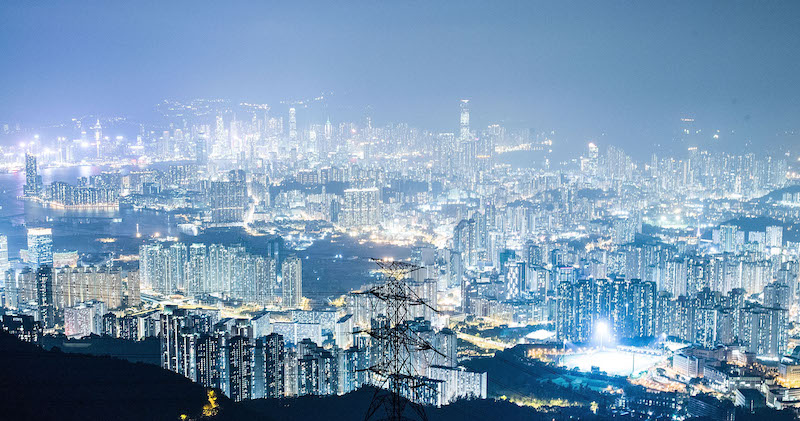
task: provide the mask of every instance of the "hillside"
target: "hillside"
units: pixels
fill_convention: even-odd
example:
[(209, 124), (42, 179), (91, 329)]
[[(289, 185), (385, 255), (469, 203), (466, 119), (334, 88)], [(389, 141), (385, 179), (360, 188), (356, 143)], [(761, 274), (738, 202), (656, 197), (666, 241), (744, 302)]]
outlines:
[[(252, 420), (301, 420), (326, 419), (348, 421), (363, 421), (375, 389), (365, 388), (342, 396), (314, 397), (310, 396), (288, 399), (266, 399), (246, 401), (234, 404), (225, 408), (214, 420), (232, 421), (245, 419)], [(488, 400), (461, 401), (441, 408), (425, 408), (428, 421), (451, 421), (490, 420), (495, 419), (508, 421), (521, 420), (531, 421), (544, 420), (598, 419), (584, 408), (558, 408), (557, 412), (538, 412), (531, 408), (516, 405), (506, 401)], [(411, 412), (407, 410), (406, 415), (411, 417)]]
[[(179, 420), (184, 413), (191, 419), (201, 418), (203, 405), (208, 402), (205, 389), (183, 377), (150, 364), (134, 363), (114, 358), (61, 352), (58, 348), (48, 351), (20, 341), (0, 330), (0, 360), (4, 366), (0, 373), (0, 403), (3, 407), (3, 419), (23, 420)], [(362, 420), (375, 389), (362, 389), (343, 396), (315, 397), (309, 396), (289, 399), (257, 400), (233, 403), (225, 398), (219, 400), (220, 408), (213, 420), (261, 420), (318, 419), (322, 413), (335, 420)], [(426, 412), (430, 420), (442, 421), (480, 419), (526, 420), (584, 418), (592, 416), (585, 407), (558, 408), (558, 412), (540, 412), (508, 402), (490, 399), (486, 400), (463, 401), (441, 408), (427, 408)]]
[(56, 350), (46, 351), (28, 343), (24, 343), (0, 330), (0, 405), (3, 409), (2, 419), (20, 420), (178, 420), (182, 414), (199, 415), (208, 398), (205, 389), (183, 377), (149, 364), (132, 363), (114, 358), (62, 353)]

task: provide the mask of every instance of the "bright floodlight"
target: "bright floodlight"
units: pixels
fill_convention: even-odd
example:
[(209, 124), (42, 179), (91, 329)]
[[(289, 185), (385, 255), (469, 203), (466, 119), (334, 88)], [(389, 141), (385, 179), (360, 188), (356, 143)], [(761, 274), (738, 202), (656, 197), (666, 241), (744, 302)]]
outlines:
[(605, 321), (598, 321), (595, 327), (595, 331), (598, 339), (602, 348), (604, 340), (607, 340), (610, 336), (610, 329), (608, 325)]
[(603, 321), (599, 321), (596, 325), (596, 330), (597, 334), (601, 337), (605, 337), (608, 336), (610, 331), (607, 323)]
[(569, 369), (577, 368), (579, 370), (585, 372), (590, 372), (595, 368), (610, 375), (629, 376), (632, 372), (637, 373), (645, 371), (662, 362), (666, 359), (665, 355), (623, 351), (610, 348), (591, 352), (578, 352), (565, 355), (562, 360), (562, 364)]

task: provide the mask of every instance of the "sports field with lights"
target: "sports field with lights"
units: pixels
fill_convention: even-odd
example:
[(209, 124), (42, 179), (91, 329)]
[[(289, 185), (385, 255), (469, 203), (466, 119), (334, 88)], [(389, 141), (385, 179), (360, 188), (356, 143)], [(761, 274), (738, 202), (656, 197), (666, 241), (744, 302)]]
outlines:
[(571, 369), (576, 368), (581, 371), (590, 372), (593, 366), (598, 367), (600, 371), (605, 372), (610, 375), (628, 376), (637, 374), (647, 370), (667, 358), (667, 357), (659, 355), (651, 355), (613, 349), (606, 349), (582, 353), (570, 354), (563, 357), (561, 364), (567, 368)]

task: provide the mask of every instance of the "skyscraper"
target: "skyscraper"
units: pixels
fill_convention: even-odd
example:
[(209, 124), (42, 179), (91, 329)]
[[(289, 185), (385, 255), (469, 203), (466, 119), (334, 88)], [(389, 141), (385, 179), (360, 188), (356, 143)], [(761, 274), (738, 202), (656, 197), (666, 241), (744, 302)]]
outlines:
[(173, 291), (177, 289), (186, 290), (187, 286), (185, 285), (186, 273), (187, 249), (185, 244), (181, 243), (174, 243), (165, 252), (167, 253), (166, 260), (166, 280), (165, 285), (167, 291)]
[(100, 141), (102, 137), (102, 127), (100, 122), (97, 118), (96, 124), (92, 128), (94, 131), (94, 137), (96, 142)]
[(462, 99), (460, 105), (460, 127), (459, 140), (463, 142), (469, 140), (470, 136), (470, 113), (468, 104), (470, 100)]
[(219, 365), (224, 361), (221, 356), (221, 338), (213, 335), (203, 334), (196, 340), (196, 364), (197, 382), (208, 388), (221, 388), (222, 369)]
[(212, 153), (218, 155), (223, 154), (227, 151), (226, 140), (226, 131), (224, 125), (223, 117), (221, 115), (217, 115), (215, 119), (214, 141), (214, 145)]
[(582, 170), (588, 175), (593, 177), (598, 175), (597, 174), (599, 162), (599, 149), (595, 143), (589, 143), (587, 156), (583, 162), (582, 160)]
[(282, 302), (284, 307), (299, 307), (302, 299), (302, 262), (300, 258), (296, 256), (290, 256), (285, 259), (281, 265), (282, 281)]
[(285, 243), (282, 237), (278, 236), (274, 236), (266, 240), (266, 255), (271, 258), (280, 263), (284, 256)]
[(195, 147), (195, 159), (198, 164), (203, 166), (208, 163), (208, 136), (205, 131), (201, 131), (198, 135), (196, 140)]
[(144, 244), (140, 246), (140, 271), (142, 283), (147, 287), (160, 294), (169, 294), (174, 291), (167, 285), (168, 276), (165, 276), (167, 264), (162, 243), (154, 243), (150, 244)]
[(314, 342), (309, 339), (305, 339), (298, 344), (297, 349), (298, 358), (297, 363), (297, 393), (299, 396), (310, 395), (330, 395), (338, 392), (338, 369), (337, 358), (329, 351), (317, 346)]
[(210, 182), (209, 200), (211, 211), (212, 221), (215, 223), (226, 224), (233, 223), (237, 224), (242, 222), (244, 217), (249, 197), (247, 193), (247, 185), (243, 171), (231, 171), (228, 175), (228, 181), (214, 181)]
[(193, 243), (189, 248), (189, 256), (186, 274), (187, 279), (186, 284), (187, 295), (191, 296), (208, 292), (209, 288), (208, 281), (209, 267), (207, 248), (205, 244), (199, 243)]
[(41, 321), (44, 328), (47, 329), (54, 327), (55, 323), (55, 317), (53, 301), (53, 275), (52, 266), (45, 264), (38, 267), (36, 274), (37, 290), (37, 303)]
[(350, 189), (344, 190), (344, 198), (341, 209), (339, 218), (341, 224), (346, 227), (352, 227), (365, 228), (374, 227), (379, 223), (381, 218), (380, 195), (380, 189), (374, 188)]
[(42, 180), (38, 173), (37, 158), (31, 154), (25, 154), (26, 162), (26, 183), (23, 190), (26, 197), (39, 197), (42, 191)]
[(8, 240), (6, 235), (0, 235), (0, 278), (4, 279), (5, 273), (10, 267), (8, 252)]
[(333, 130), (332, 125), (330, 121), (330, 118), (328, 118), (324, 126), (324, 136), (326, 141), (329, 142), (331, 141)]
[(573, 340), (579, 342), (587, 342), (591, 340), (595, 326), (596, 317), (593, 307), (595, 287), (591, 280), (581, 280), (574, 284), (572, 293), (573, 305)]
[(291, 142), (293, 143), (297, 141), (297, 134), (296, 115), (296, 111), (294, 107), (289, 108), (289, 137)]
[(284, 362), (285, 358), (284, 341), (283, 337), (276, 333), (272, 333), (264, 338), (264, 360), (265, 382), (265, 396), (269, 398), (278, 398), (284, 396)]
[(183, 374), (181, 362), (183, 358), (184, 350), (181, 344), (181, 333), (188, 324), (186, 311), (177, 307), (172, 305), (164, 306), (160, 316), (161, 362), (162, 368), (175, 372)]
[(731, 253), (736, 251), (737, 247), (737, 240), (736, 238), (739, 231), (738, 227), (734, 225), (722, 225), (719, 229), (720, 232), (718, 245), (719, 244), (722, 252)]
[(53, 249), (52, 230), (49, 228), (29, 228), (27, 231), (28, 259), (28, 263), (35, 267), (44, 264), (53, 265)]
[(654, 282), (650, 281), (642, 281), (634, 278), (629, 285), (628, 315), (631, 325), (631, 334), (635, 337), (647, 337), (655, 335), (656, 307), (656, 286)]
[(453, 238), (453, 246), (455, 250), (461, 254), (463, 263), (467, 266), (476, 266), (478, 262), (477, 261), (478, 248), (477, 247), (477, 239), (478, 235), (477, 230), (477, 222), (473, 219), (464, 219), (459, 222), (454, 229)]
[(556, 331), (558, 339), (563, 340), (585, 343), (591, 340), (598, 315), (596, 311), (595, 286), (591, 280), (582, 280), (575, 283), (567, 280), (558, 283), (557, 290), (557, 310)]
[(787, 285), (780, 282), (774, 282), (765, 286), (763, 290), (763, 303), (765, 307), (772, 308), (776, 308), (789, 309), (791, 306), (792, 297), (791, 288)]
[(766, 226), (766, 245), (769, 247), (781, 247), (783, 242), (783, 226)]
[(749, 345), (750, 352), (771, 357), (778, 357), (782, 355), (786, 348), (787, 338), (787, 317), (788, 311), (784, 309), (774, 308), (767, 308), (759, 306), (755, 306), (745, 309), (743, 334), (744, 342)]
[(252, 384), (251, 374), (252, 376), (251, 365), (253, 358), (253, 349), (250, 345), (249, 338), (244, 336), (235, 336), (230, 339), (228, 349), (228, 371), (230, 382), (229, 390), (231, 399), (236, 402), (242, 401), (251, 398)]
[(568, 281), (562, 281), (558, 283), (556, 301), (556, 315), (557, 319), (555, 323), (557, 339), (566, 341), (572, 339), (573, 325), (574, 321), (572, 317), (574, 309), (574, 304), (572, 294), (572, 283)]

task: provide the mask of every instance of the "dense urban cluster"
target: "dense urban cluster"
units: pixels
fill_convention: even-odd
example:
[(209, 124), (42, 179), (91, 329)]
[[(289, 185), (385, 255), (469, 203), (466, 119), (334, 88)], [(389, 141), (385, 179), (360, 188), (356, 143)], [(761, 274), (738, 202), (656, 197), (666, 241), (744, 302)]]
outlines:
[[(60, 332), (75, 339), (93, 334), (132, 340), (160, 337), (162, 367), (219, 390), (237, 401), (269, 397), (343, 394), (376, 382), (369, 369), (382, 352), (382, 343), (368, 334), (386, 322), (380, 304), (362, 292), (383, 280), (379, 274), (363, 281), (363, 288), (336, 294), (337, 288), (316, 292), (328, 299), (308, 299), (303, 282), (307, 264), (296, 253), (321, 239), (341, 235), (354, 242), (393, 246), (407, 251), (408, 261), (422, 268), (405, 280), (416, 295), (433, 307), (415, 306), (404, 323), (436, 349), (410, 354), (413, 375), (425, 381), (424, 392), (406, 390), (407, 396), (423, 404), (444, 405), (461, 398), (486, 398), (492, 373), (468, 371), (459, 363), (522, 343), (533, 346), (529, 357), (589, 373), (626, 376), (649, 393), (644, 399), (708, 394), (719, 398), (691, 408), (672, 398), (669, 411), (715, 411), (716, 402), (730, 400), (741, 406), (800, 407), (800, 358), (796, 352), (800, 263), (800, 186), (791, 153), (735, 153), (723, 149), (724, 130), (705, 131), (690, 117), (676, 123), (675, 147), (641, 162), (617, 147), (594, 141), (560, 162), (552, 155), (559, 142), (556, 132), (470, 125), (470, 101), (461, 100), (455, 132), (431, 132), (401, 123), (377, 126), (368, 115), (363, 122), (331, 122), (321, 96), (276, 110), (264, 104), (232, 103), (223, 100), (165, 101), (157, 106), (164, 122), (139, 125), (134, 136), (110, 136), (105, 121), (73, 120), (55, 140), (40, 138), (4, 149), (2, 169), (26, 171), (22, 199), (43, 208), (79, 212), (93, 207), (170, 214), (174, 234), (132, 231), (136, 254), (113, 253), (99, 263), (86, 261), (83, 250), (54, 251), (52, 235), (60, 229), (57, 222), (26, 227), (27, 247), (10, 259), (5, 237), (0, 237), (0, 268), (5, 273), (3, 289), (4, 327), (29, 340)], [(103, 169), (74, 181), (43, 181), (43, 169), (92, 164)], [(221, 229), (240, 230), (248, 244), (192, 239)], [(633, 364), (606, 364), (632, 355)], [(131, 123), (123, 119), (109, 119), (109, 126)], [(495, 333), (499, 330), (524, 331), (516, 336)]]

